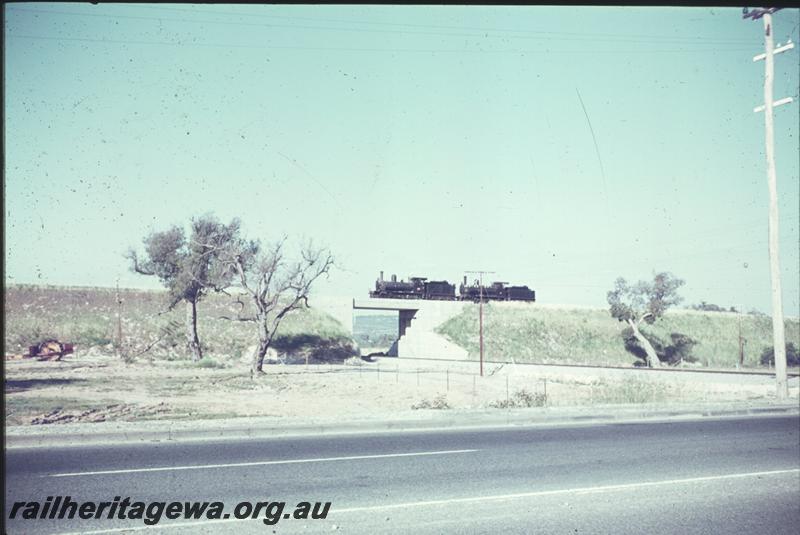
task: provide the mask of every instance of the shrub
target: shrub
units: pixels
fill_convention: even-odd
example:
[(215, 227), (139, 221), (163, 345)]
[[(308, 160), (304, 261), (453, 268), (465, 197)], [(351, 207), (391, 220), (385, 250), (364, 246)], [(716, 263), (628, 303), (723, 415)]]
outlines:
[(225, 368), (226, 366), (225, 364), (209, 356), (205, 356), (200, 360), (191, 364), (195, 367), (212, 369), (217, 368)]
[(422, 409), (450, 409), (451, 407), (442, 393), (432, 400), (424, 399), (412, 405), (411, 409), (415, 410)]
[(277, 335), (271, 347), (280, 353), (289, 355), (293, 360), (302, 361), (308, 358), (309, 362), (316, 363), (338, 363), (359, 355), (358, 351), (349, 338), (342, 336), (325, 336), (303, 333), (305, 334)]
[[(642, 332), (642, 335), (649, 341), (656, 353), (660, 361), (672, 365), (676, 365), (682, 362), (695, 362), (698, 360), (691, 354), (693, 348), (698, 342), (687, 335), (682, 333), (674, 332), (670, 334), (670, 343), (665, 342), (663, 339), (650, 333)], [(636, 365), (644, 365), (647, 361), (646, 352), (634, 335), (632, 329), (629, 327), (622, 331), (622, 335), (626, 351), (632, 354), (640, 360)]]
[(732, 306), (728, 309), (725, 308), (712, 303), (708, 303), (702, 300), (701, 303), (696, 305), (691, 305), (690, 308), (694, 310), (702, 311), (717, 312), (727, 312), (736, 313), (738, 312), (736, 308)]
[(489, 406), (493, 408), (516, 408), (539, 407), (545, 406), (547, 402), (547, 398), (546, 394), (540, 393), (531, 393), (525, 389), (522, 389), (517, 391), (508, 399), (494, 401), (489, 403)]
[(74, 335), (74, 343), (80, 346), (87, 347), (101, 347), (113, 343), (114, 341), (107, 331), (108, 330), (96, 325), (87, 325), (77, 329)]
[[(786, 343), (786, 358), (788, 366), (800, 366), (800, 354), (795, 346), (792, 342)], [(775, 367), (774, 346), (770, 346), (763, 351), (761, 356), (760, 361), (763, 366)]]
[(52, 327), (42, 325), (42, 323), (36, 321), (19, 327), (13, 334), (9, 332), (12, 344), (21, 350), (27, 350), (29, 346), (35, 345), (50, 339), (60, 339), (57, 333)]

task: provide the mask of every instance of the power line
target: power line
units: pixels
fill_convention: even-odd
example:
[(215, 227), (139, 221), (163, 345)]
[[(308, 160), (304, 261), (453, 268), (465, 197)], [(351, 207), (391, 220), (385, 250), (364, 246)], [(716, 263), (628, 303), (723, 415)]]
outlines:
[[(680, 244), (690, 241), (696, 243), (698, 238), (706, 238), (723, 236), (735, 231), (737, 235), (741, 235), (741, 229), (745, 229), (762, 232), (759, 225), (764, 221), (760, 220), (757, 222), (729, 226), (713, 227), (708, 227), (703, 231), (699, 231), (687, 236), (677, 236), (669, 240), (653, 239), (653, 246), (663, 250), (667, 245)], [(606, 249), (600, 252), (587, 252), (577, 256), (585, 256), (594, 257), (598, 255), (611, 254), (616, 254), (630, 250), (629, 246), (625, 245), (615, 249)], [(782, 241), (794, 240), (794, 236), (787, 236), (782, 239)], [(787, 223), (791, 220), (787, 217), (781, 220)], [(765, 243), (762, 239), (750, 243)]]
[[(664, 37), (659, 39), (646, 36), (637, 37), (604, 34), (590, 35), (571, 32), (539, 32), (531, 31), (525, 33), (534, 33), (538, 35), (490, 35), (489, 31), (496, 33), (510, 30), (494, 30), (469, 28), (478, 31), (483, 31), (483, 35), (476, 33), (449, 33), (427, 31), (332, 27), (327, 26), (285, 25), (269, 23), (212, 20), (203, 19), (168, 18), (151, 16), (93, 13), (86, 13), (52, 10), (21, 8), (11, 8), (10, 11), (64, 15), (68, 16), (139, 20), (147, 20), (161, 22), (179, 22), (199, 24), (212, 24), (289, 29), (296, 30), (333, 31), (361, 33), (383, 33), (456, 37), (519, 39), (585, 41), (597, 42), (601, 41), (631, 43), (629, 42), (689, 45), (710, 45), (714, 46), (723, 45), (749, 45), (752, 41), (724, 40), (704, 40), (700, 41), (677, 37), (673, 38)], [(464, 28), (457, 28), (463, 32)], [(559, 35), (564, 37), (555, 37)]]
[[(472, 30), (480, 32), (503, 32), (533, 34), (574, 36), (595, 39), (603, 37), (611, 37), (617, 39), (634, 39), (650, 41), (663, 39), (672, 40), (701, 41), (709, 41), (716, 40), (698, 36), (686, 37), (644, 34), (612, 34), (577, 32), (563, 32), (523, 29), (500, 28), (465, 26), (418, 24), (376, 21), (361, 21), (349, 19), (326, 19), (310, 17), (284, 16), (250, 12), (244, 14), (240, 13), (217, 11), (175, 8), (149, 5), (144, 7), (148, 9), (192, 13), (215, 14), (240, 17), (250, 17), (271, 18), (285, 20), (301, 20), (321, 22), (355, 24), (436, 29), (461, 30)], [(717, 41), (735, 44), (750, 44), (752, 40), (721, 39)]]
[[(640, 265), (658, 263), (662, 264), (677, 260), (691, 259), (710, 256), (721, 257), (725, 255), (754, 253), (758, 251), (763, 251), (768, 244), (761, 242), (756, 245), (728, 246), (717, 247), (712, 249), (706, 248), (699, 250), (678, 254), (667, 252), (655, 255), (643, 252), (627, 260), (626, 265)], [(601, 258), (618, 257), (621, 252), (628, 252), (630, 248), (623, 250), (608, 250), (598, 253), (573, 254), (566, 258), (555, 261), (541, 260), (529, 266), (531, 270), (538, 270), (551, 269), (558, 266), (573, 266), (581, 272), (585, 272), (585, 262), (581, 259), (590, 258), (596, 270)], [(781, 241), (787, 241), (793, 238), (789, 237)]]
[(690, 53), (707, 52), (711, 53), (738, 52), (748, 50), (750, 48), (718, 50), (707, 49), (701, 50), (676, 49), (672, 50), (563, 50), (542, 49), (538, 50), (503, 49), (499, 50), (475, 49), (404, 49), (382, 48), (330, 47), (314, 47), (225, 43), (206, 43), (194, 41), (155, 41), (62, 37), (19, 34), (8, 34), (5, 38), (12, 38), (36, 40), (114, 44), (166, 46), (192, 46), (205, 47), (280, 50), (314, 51), (329, 52), (370, 52), (393, 53), (450, 53), (467, 54), (471, 53), (520, 54), (545, 54), (549, 55), (560, 54), (606, 54), (637, 53), (645, 54), (664, 53)]
[(581, 96), (577, 87), (576, 92), (580, 102), (583, 111), (586, 118), (594, 145), (600, 168), (603, 190), (603, 196), (607, 219), (610, 220), (610, 214), (607, 195), (606, 179), (602, 160), (595, 133), (592, 126), (589, 116)]

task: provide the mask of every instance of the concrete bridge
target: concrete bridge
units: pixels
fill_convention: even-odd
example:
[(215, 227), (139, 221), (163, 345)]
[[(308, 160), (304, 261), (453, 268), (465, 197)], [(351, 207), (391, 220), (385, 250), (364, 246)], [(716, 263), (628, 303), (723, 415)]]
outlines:
[(468, 355), (466, 350), (454, 344), (435, 332), (435, 328), (458, 314), (471, 303), (456, 301), (443, 301), (407, 299), (353, 298), (353, 310), (377, 310), (398, 312), (398, 329), (399, 337), (388, 353), (392, 356), (459, 359), (466, 359)]

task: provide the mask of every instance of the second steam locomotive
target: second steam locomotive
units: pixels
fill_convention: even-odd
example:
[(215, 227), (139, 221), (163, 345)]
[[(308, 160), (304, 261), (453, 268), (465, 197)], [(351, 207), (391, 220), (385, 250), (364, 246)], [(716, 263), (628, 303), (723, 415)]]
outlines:
[(535, 292), (527, 286), (507, 286), (508, 283), (500, 282), (495, 282), (488, 286), (483, 286), (476, 280), (472, 285), (468, 285), (466, 275), (459, 287), (459, 295), (455, 291), (455, 285), (445, 281), (431, 281), (423, 277), (410, 277), (408, 282), (402, 280), (398, 281), (396, 275), (392, 275), (390, 280), (384, 280), (382, 271), (379, 278), (376, 282), (374, 291), (370, 291), (370, 297), (377, 298), (386, 298), (460, 301), (476, 301), (483, 300), (535, 302)]

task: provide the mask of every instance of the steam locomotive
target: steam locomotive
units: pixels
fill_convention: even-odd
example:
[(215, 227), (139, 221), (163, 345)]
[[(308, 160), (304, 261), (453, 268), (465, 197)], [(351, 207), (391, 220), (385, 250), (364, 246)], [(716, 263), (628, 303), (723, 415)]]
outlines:
[(504, 282), (495, 282), (488, 286), (481, 286), (477, 280), (471, 285), (467, 284), (467, 276), (459, 287), (459, 296), (455, 292), (455, 285), (445, 281), (430, 281), (423, 277), (410, 277), (408, 282), (402, 280), (398, 281), (396, 275), (392, 275), (389, 281), (385, 280), (381, 271), (380, 276), (376, 281), (375, 290), (370, 292), (370, 297), (379, 298), (440, 300), (453, 301), (457, 300), (478, 302), (479, 300), (518, 301), (535, 302), (535, 292), (527, 286), (509, 286)]

